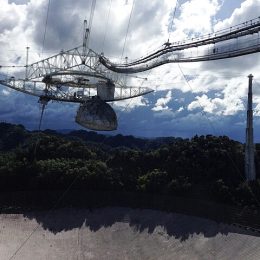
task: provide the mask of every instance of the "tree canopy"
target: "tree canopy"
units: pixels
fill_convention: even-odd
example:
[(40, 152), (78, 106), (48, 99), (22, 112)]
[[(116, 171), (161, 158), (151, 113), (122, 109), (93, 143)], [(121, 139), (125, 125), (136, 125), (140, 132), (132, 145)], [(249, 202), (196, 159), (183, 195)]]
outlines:
[[(244, 171), (244, 145), (225, 136), (195, 136), (191, 139), (173, 138), (175, 137), (152, 139), (145, 139), (119, 135), (113, 136), (107, 136), (81, 130), (64, 134), (51, 130), (47, 130), (40, 132), (27, 130), (21, 125), (14, 125), (0, 122), (0, 191), (27, 190), (50, 190), (65, 189), (72, 184), (72, 189), (87, 190), (107, 190), (145, 192), (181, 196), (218, 201), (235, 205), (248, 205), (254, 207), (259, 207), (260, 195), (260, 180), (249, 183), (245, 182)], [(259, 161), (260, 145), (256, 145), (256, 157), (257, 175), (259, 179)]]

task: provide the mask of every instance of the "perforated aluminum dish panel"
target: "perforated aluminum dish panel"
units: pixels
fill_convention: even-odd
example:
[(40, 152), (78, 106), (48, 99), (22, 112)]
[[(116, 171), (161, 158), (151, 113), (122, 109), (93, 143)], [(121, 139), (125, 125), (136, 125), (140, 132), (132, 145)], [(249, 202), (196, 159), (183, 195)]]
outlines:
[(84, 127), (92, 130), (103, 131), (109, 131), (116, 130), (117, 128), (117, 117), (115, 112), (111, 106), (99, 98), (94, 98), (91, 100), (89, 100), (84, 103), (80, 105), (79, 109), (78, 109), (75, 121), (79, 124)]

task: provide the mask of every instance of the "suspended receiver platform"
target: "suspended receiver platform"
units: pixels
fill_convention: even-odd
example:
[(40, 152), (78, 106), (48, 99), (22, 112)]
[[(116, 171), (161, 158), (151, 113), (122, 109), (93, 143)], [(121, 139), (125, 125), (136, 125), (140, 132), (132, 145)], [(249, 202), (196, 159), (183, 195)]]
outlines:
[(56, 55), (32, 64), (26, 66), (26, 74), (24, 79), (20, 79), (13, 76), (11, 77), (5, 76), (0, 80), (0, 84), (21, 92), (38, 97), (46, 102), (52, 100), (66, 102), (80, 103), (76, 117), (76, 122), (85, 127), (94, 130), (115, 130), (117, 127), (117, 118), (113, 108), (105, 102), (119, 101), (133, 98), (150, 93), (154, 90), (146, 87), (127, 86), (121, 75), (110, 71), (99, 62), (99, 55), (90, 49), (86, 49), (82, 46), (67, 51), (63, 51)]

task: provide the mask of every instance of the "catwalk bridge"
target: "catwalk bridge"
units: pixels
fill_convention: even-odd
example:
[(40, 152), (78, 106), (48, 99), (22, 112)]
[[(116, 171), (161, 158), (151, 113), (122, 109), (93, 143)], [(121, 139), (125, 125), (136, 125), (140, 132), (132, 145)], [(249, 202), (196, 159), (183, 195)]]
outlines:
[(193, 62), (214, 60), (230, 58), (250, 54), (255, 53), (260, 51), (260, 41), (259, 37), (260, 23), (260, 17), (257, 18), (220, 31), (196, 38), (194, 38), (181, 42), (165, 43), (163, 47), (155, 51), (144, 57), (127, 63), (114, 63), (102, 56), (100, 58), (100, 62), (108, 69), (118, 73), (136, 73), (146, 71), (165, 64), (170, 63)]

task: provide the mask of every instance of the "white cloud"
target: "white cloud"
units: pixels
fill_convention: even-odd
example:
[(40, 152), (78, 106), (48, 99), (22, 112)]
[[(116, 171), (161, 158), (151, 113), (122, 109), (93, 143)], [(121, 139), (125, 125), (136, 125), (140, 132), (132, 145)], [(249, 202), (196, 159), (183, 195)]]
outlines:
[(113, 107), (121, 112), (125, 112), (126, 113), (130, 112), (136, 108), (139, 107), (144, 106), (148, 106), (148, 100), (142, 96), (141, 96), (130, 99), (126, 99), (126, 100), (119, 101), (112, 103), (112, 107)]
[(196, 96), (196, 100), (190, 103), (187, 107), (189, 111), (192, 111), (196, 109), (200, 109), (204, 111), (204, 112), (211, 113), (217, 115), (221, 115), (225, 116), (230, 115), (234, 115), (240, 111), (241, 111), (245, 110), (242, 99), (245, 95), (245, 87), (246, 85), (241, 84), (237, 84), (235, 87), (232, 83), (228, 85), (222, 90), (223, 98), (217, 97), (213, 98), (209, 98), (205, 93), (201, 96)]
[[(202, 108), (205, 112), (213, 113), (214, 109), (215, 111), (217, 107), (215, 103), (214, 105), (214, 101), (213, 103), (211, 98), (210, 100), (207, 95), (203, 94), (202, 96), (198, 96), (196, 97), (196, 101), (194, 101), (188, 105), (188, 110), (190, 111), (194, 110), (198, 108)], [(218, 98), (217, 100), (219, 100)]]
[(2, 91), (3, 95), (7, 96), (11, 94), (10, 93), (8, 90), (4, 89)]
[(190, 0), (183, 3), (180, 7), (180, 13), (179, 17), (175, 19), (174, 24), (175, 30), (172, 34), (171, 41), (178, 41), (186, 39), (188, 34), (190, 38), (212, 32), (213, 26), (213, 22), (212, 18), (216, 15), (221, 6), (221, 1), (215, 0)]
[(184, 111), (184, 107), (183, 106), (181, 107), (177, 110), (177, 112), (181, 112)]
[(152, 110), (157, 112), (153, 114), (154, 118), (169, 119), (175, 118), (179, 115), (178, 114), (185, 110), (184, 107), (181, 107), (179, 108), (175, 111), (172, 110), (174, 109), (161, 109), (156, 110), (153, 108)]
[(169, 91), (168, 92), (164, 98), (160, 98), (156, 101), (155, 106), (151, 109), (154, 111), (170, 110), (168, 106), (166, 105), (171, 101), (172, 97), (172, 93), (173, 92)]
[(228, 28), (235, 25), (239, 24), (251, 19), (259, 17), (260, 0), (246, 0), (241, 4), (240, 8), (236, 8), (230, 17), (226, 19), (215, 24), (214, 29), (214, 31), (217, 31), (223, 29)]

